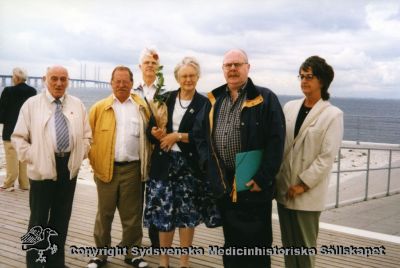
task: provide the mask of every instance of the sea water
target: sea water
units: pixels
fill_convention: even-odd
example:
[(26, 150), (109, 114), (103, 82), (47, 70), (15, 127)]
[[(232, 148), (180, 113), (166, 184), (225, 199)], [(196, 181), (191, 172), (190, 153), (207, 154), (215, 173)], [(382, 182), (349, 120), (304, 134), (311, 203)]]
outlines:
[[(332, 97), (329, 102), (341, 109), (344, 113), (344, 140), (348, 140), (368, 142), (387, 143), (400, 144), (400, 99), (384, 99), (336, 98)], [(97, 101), (110, 95), (112, 90), (109, 88), (68, 88), (69, 94), (76, 96), (82, 100), (88, 110)], [(301, 98), (301, 96), (288, 96), (282, 95), (278, 97), (282, 106), (290, 100)]]

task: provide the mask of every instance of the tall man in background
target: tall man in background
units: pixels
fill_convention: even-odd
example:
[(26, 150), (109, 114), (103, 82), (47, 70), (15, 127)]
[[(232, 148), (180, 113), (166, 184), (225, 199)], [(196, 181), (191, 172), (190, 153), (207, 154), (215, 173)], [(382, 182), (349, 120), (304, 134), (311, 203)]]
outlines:
[[(130, 248), (124, 262), (134, 267), (143, 268), (149, 265), (139, 256), (132, 256), (130, 249), (134, 246), (141, 246), (142, 239), (143, 181), (147, 178), (150, 148), (150, 144), (145, 133), (150, 115), (145, 102), (139, 95), (130, 93), (133, 86), (133, 75), (130, 69), (124, 66), (118, 66), (112, 71), (111, 82), (113, 94), (95, 104), (90, 111), (90, 124), (93, 134), (93, 141), (91, 150), (89, 155), (90, 163), (94, 171), (94, 179), (97, 187), (98, 199), (98, 209), (94, 229), (94, 239), (97, 247), (111, 247), (111, 231), (115, 210), (118, 209), (122, 226), (122, 239), (118, 246)], [(108, 256), (99, 255), (89, 261), (87, 268), (97, 268), (106, 265)]]
[(90, 146), (91, 132), (84, 104), (77, 98), (65, 93), (68, 86), (68, 70), (61, 66), (53, 66), (48, 69), (46, 76), (46, 89), (40, 94), (27, 100), (22, 107), (14, 132), (11, 138), (17, 152), (19, 160), (28, 163), (28, 175), (30, 179), (30, 190), (29, 203), (31, 211), (28, 230), (36, 226), (49, 227), (58, 234), (52, 240), (58, 247), (54, 255), (48, 254), (46, 265), (36, 262), (39, 252), (32, 250), (27, 252), (27, 267), (65, 267), (65, 253), (64, 249), (73, 202), (78, 173), (83, 159), (87, 156)]
[(144, 99), (145, 97), (148, 101), (152, 100), (156, 91), (156, 84), (155, 86), (156, 78), (156, 72), (159, 66), (160, 62), (158, 53), (155, 49), (151, 48), (145, 48), (141, 53), (139, 59), (139, 67), (142, 73), (142, 80), (138, 87), (134, 89), (134, 92)]
[[(209, 102), (205, 106), (201, 115), (199, 114), (194, 134), (200, 157), (200, 164), (207, 169), (207, 177), (210, 181), (212, 190), (218, 200), (218, 205), (221, 212), (225, 247), (270, 247), (272, 243), (271, 209), (276, 175), (280, 167), (283, 151), (285, 132), (285, 125), (284, 116), (279, 102), (275, 94), (271, 90), (254, 85), (248, 75), (250, 68), (247, 55), (243, 50), (233, 49), (224, 54), (222, 69), (227, 83), (208, 93)], [(235, 169), (237, 164), (235, 158), (237, 153), (249, 153), (257, 149), (262, 152), (261, 162), (255, 174), (247, 183), (248, 190), (236, 193), (235, 182)], [(235, 256), (223, 255), (224, 268), (246, 267), (260, 268), (270, 267), (270, 256)]]
[[(158, 53), (155, 49), (151, 48), (145, 48), (141, 53), (139, 59), (139, 67), (142, 73), (142, 81), (136, 89), (134, 89), (134, 92), (144, 98), (148, 101), (152, 100), (156, 91), (156, 71), (160, 65), (160, 61)], [(159, 247), (159, 232), (155, 225), (150, 225), (148, 232), (152, 247)], [(143, 185), (143, 190), (145, 189), (145, 185)]]
[(29, 181), (27, 175), (27, 164), (19, 161), (18, 160), (16, 152), (11, 142), (11, 134), (13, 133), (21, 107), (26, 100), (32, 96), (36, 95), (36, 89), (26, 84), (27, 76), (27, 72), (19, 67), (13, 69), (12, 76), (12, 82), (14, 86), (5, 87), (0, 98), (0, 121), (3, 125), (2, 137), (4, 146), (6, 161), (6, 177), (3, 184), (0, 189), (7, 191), (14, 191), (14, 184), (16, 179), (18, 178), (19, 184), (19, 188), (23, 190), (29, 190)]

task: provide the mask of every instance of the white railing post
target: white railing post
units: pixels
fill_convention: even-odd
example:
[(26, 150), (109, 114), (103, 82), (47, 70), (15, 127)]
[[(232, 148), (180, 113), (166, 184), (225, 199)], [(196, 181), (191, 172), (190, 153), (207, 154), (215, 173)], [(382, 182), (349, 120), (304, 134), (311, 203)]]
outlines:
[(390, 190), (390, 185), (392, 165), (392, 149), (389, 150), (389, 154), (388, 171), (388, 176), (387, 187), (387, 191), (386, 196), (389, 196)]
[(336, 192), (336, 201), (335, 208), (338, 208), (339, 204), (339, 197), (340, 181), (340, 173), (341, 153), (342, 148), (340, 146), (338, 154), (337, 175), (337, 179)]
[(366, 179), (365, 196), (364, 201), (367, 201), (368, 197), (368, 191), (369, 179), (370, 163), (370, 148), (368, 148), (367, 162)]

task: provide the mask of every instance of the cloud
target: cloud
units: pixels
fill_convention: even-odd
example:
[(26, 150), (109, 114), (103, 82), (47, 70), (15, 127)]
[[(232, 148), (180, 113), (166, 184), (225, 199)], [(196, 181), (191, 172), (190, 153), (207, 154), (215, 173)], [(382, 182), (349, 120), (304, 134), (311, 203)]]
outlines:
[(333, 96), (367, 96), (382, 97), (386, 94), (400, 98), (397, 88), (399, 83), (400, 33), (400, 5), (398, 1), (303, 1), (197, 1), (193, 0), (183, 1), (129, 1), (125, 0), (105, 1), (28, 1), (15, 0), (0, 2), (0, 73), (8, 73), (16, 65), (25, 66), (32, 75), (41, 75), (47, 66), (57, 63), (68, 66), (71, 76), (81, 76), (81, 67), (86, 65), (87, 75), (94, 76), (99, 67), (101, 79), (108, 81), (113, 67), (118, 64), (125, 64), (134, 70), (135, 80), (141, 79), (137, 66), (139, 53), (146, 46), (155, 45), (158, 49), (164, 66), (167, 86), (173, 88), (178, 87), (172, 74), (175, 64), (185, 56), (193, 56), (199, 59), (203, 73), (198, 86), (206, 92), (224, 82), (221, 69), (222, 57), (225, 51), (234, 47), (244, 48), (249, 56), (253, 80), (282, 94), (301, 94), (296, 76), (300, 65), (308, 56), (317, 55), (325, 58), (334, 67), (336, 75), (332, 87)]

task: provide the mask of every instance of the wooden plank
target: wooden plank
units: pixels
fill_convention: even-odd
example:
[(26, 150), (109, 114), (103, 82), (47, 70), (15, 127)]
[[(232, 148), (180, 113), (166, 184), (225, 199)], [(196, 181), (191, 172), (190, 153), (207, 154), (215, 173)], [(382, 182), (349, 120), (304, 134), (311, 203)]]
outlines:
[[(25, 252), (21, 250), (20, 237), (26, 232), (29, 217), (28, 192), (17, 191), (13, 192), (0, 192), (0, 267), (25, 267)], [(316, 262), (317, 267), (335, 267), (339, 268), (346, 267), (398, 267), (398, 261), (400, 257), (400, 245), (326, 230), (321, 229), (317, 245), (335, 245), (364, 247), (369, 246), (386, 246), (386, 256), (375, 255), (368, 257), (353, 255), (317, 255)], [(85, 267), (90, 257), (70, 254), (70, 246), (94, 246), (93, 235), (93, 229), (97, 207), (97, 193), (95, 187), (78, 183), (75, 195), (73, 210), (66, 247), (66, 263), (71, 267)], [(223, 246), (223, 236), (221, 228), (208, 229), (204, 225), (200, 225), (195, 231), (194, 246), (204, 247), (206, 255), (191, 256), (191, 267), (195, 268), (202, 267), (222, 267), (222, 256), (209, 255), (207, 251), (209, 245)], [(115, 246), (121, 240), (122, 230), (118, 213), (115, 214), (112, 235), (112, 242)], [(129, 267), (123, 261), (123, 256), (109, 258), (108, 268)], [(278, 220), (273, 220), (273, 232), (274, 246), (281, 246)], [(272, 267), (284, 267), (283, 255), (272, 256)], [(153, 268), (158, 266), (158, 256), (146, 256), (145, 258)], [(144, 228), (143, 246), (149, 246), (148, 229)], [(175, 267), (179, 266), (179, 256), (172, 256), (170, 264)], [(179, 238), (176, 234), (172, 246), (179, 246)]]

